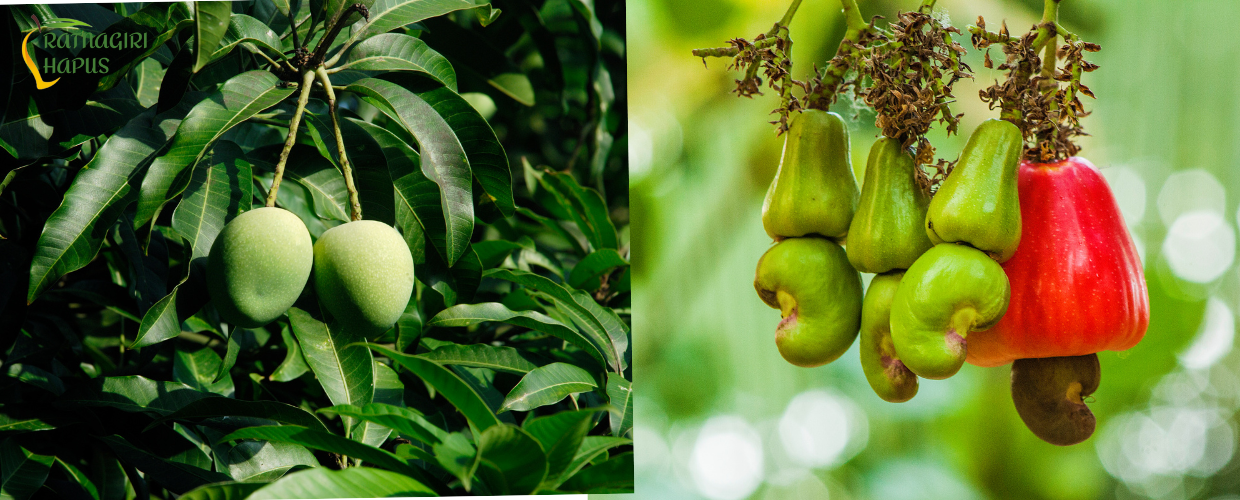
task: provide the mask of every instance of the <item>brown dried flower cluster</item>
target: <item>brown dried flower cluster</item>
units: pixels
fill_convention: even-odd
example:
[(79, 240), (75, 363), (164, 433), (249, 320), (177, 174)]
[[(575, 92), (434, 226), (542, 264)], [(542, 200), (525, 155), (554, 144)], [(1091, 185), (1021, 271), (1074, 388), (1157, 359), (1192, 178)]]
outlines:
[[(1044, 62), (1039, 53), (1047, 43), (1044, 39), (1057, 33), (1055, 24), (1035, 25), (1031, 31), (1018, 38), (1008, 36), (1006, 24), (996, 33), (986, 32), (984, 20), (979, 17), (976, 30), (971, 28), (973, 45), (979, 49), (986, 49), (993, 45), (1001, 45), (1007, 60), (997, 68), (1008, 72), (1006, 79), (980, 91), (980, 98), (992, 108), (1000, 107), (1002, 118), (1016, 124), (1021, 130), (1028, 145), (1024, 154), (1026, 161), (1047, 162), (1068, 158), (1079, 152), (1080, 147), (1072, 140), (1076, 137), (1088, 135), (1080, 125), (1080, 118), (1088, 116), (1079, 98), (1079, 94), (1095, 97), (1089, 88), (1081, 83), (1081, 73), (1096, 70), (1098, 66), (1084, 59), (1084, 53), (1101, 50), (1097, 44), (1084, 42), (1073, 36), (1067, 36), (1064, 45), (1056, 47), (1057, 57), (1063, 63), (1052, 72), (1042, 71)], [(994, 67), (988, 50), (985, 57), (985, 67)]]

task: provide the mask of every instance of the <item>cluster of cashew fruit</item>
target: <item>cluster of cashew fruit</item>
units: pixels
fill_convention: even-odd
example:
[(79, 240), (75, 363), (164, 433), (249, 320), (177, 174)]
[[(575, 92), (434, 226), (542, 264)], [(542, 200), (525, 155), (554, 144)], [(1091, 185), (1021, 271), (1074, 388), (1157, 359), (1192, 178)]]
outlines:
[[(919, 378), (944, 379), (956, 374), (966, 361), (983, 367), (1012, 363), (1012, 395), (1019, 415), (1035, 435), (1052, 444), (1070, 445), (1090, 437), (1095, 419), (1083, 401), (1099, 386), (1100, 372), (1096, 351), (1128, 349), (1142, 338), (1148, 319), (1148, 303), (1140, 263), (1111, 193), (1095, 167), (1079, 157), (1052, 164), (1022, 163), (1023, 137), (1017, 126), (1002, 120), (986, 120), (972, 133), (954, 168), (931, 197), (917, 182), (918, 167), (912, 155), (896, 139), (882, 138), (871, 147), (861, 190), (850, 167), (847, 128), (838, 114), (809, 109), (795, 117), (789, 129), (779, 170), (767, 193), (762, 213), (765, 230), (777, 242), (759, 260), (754, 285), (763, 301), (782, 312), (775, 341), (783, 358), (800, 367), (815, 367), (836, 360), (861, 336), (860, 358), (867, 379), (878, 396), (889, 402), (905, 402), (916, 396)], [(863, 298), (860, 272), (875, 274)]]

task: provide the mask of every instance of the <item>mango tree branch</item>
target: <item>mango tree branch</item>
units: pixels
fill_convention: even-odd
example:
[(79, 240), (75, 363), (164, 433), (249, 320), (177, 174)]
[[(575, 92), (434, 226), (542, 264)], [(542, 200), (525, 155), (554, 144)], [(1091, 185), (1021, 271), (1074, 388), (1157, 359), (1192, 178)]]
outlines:
[(271, 188), (266, 199), (266, 206), (271, 208), (275, 206), (278, 191), (289, 155), (296, 140), (296, 135), (302, 115), (307, 105), (315, 73), (307, 70), (302, 76), (299, 98), (297, 106), (289, 123), (289, 130), (284, 147), (275, 168), (275, 172)]
[(331, 119), (339, 157), (351, 206), (351, 221), (362, 220), (361, 207), (358, 192), (355, 186), (349, 161), (347, 157), (336, 110), (336, 102), (335, 91), (331, 83), (330, 78), (323, 66), (318, 66), (315, 71), (328, 97), (328, 108)]

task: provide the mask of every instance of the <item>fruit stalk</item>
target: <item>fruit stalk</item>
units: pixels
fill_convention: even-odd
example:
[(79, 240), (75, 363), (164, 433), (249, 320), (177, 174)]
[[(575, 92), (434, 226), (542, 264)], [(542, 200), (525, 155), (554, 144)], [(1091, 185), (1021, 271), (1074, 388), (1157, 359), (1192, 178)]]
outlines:
[(286, 164), (292, 148), (296, 141), (296, 135), (301, 118), (307, 105), (315, 73), (307, 71), (302, 76), (301, 87), (297, 106), (289, 124), (289, 132), (275, 169), (272, 185), (267, 197), (265, 206), (274, 207)]
[(339, 157), (351, 206), (351, 221), (362, 220), (361, 206), (358, 193), (353, 179), (351, 167), (347, 157), (336, 110), (336, 96), (329, 77), (323, 66), (319, 66), (315, 71), (327, 94), (329, 115), (331, 119)]

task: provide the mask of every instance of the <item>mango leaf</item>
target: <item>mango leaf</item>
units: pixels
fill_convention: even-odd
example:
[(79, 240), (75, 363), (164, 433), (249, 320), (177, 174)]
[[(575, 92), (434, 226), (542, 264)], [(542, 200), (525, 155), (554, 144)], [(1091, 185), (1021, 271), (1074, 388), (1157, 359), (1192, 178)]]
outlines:
[(348, 85), (345, 90), (356, 93), (364, 100), (384, 111), (413, 135), (419, 145), (421, 169), (424, 175), (439, 187), (442, 212), (447, 220), (447, 234), (445, 240), (446, 260), (451, 266), (465, 250), (473, 233), (473, 201), (470, 163), (461, 142), (444, 116), (440, 115), (434, 106), (414, 93), (393, 83), (368, 77)]
[(245, 441), (228, 449), (222, 461), (227, 465), (229, 475), (240, 481), (267, 481), (277, 479), (295, 467), (318, 467), (319, 463), (312, 452), (300, 445), (287, 443), (266, 441)]
[(399, 33), (385, 33), (368, 38), (350, 48), (348, 54), (339, 65), (330, 71), (335, 72), (348, 69), (366, 71), (413, 71), (427, 74), (453, 91), (457, 89), (456, 75), (450, 62), (420, 39), (415, 37)]
[[(573, 476), (584, 467), (600, 456), (605, 454), (611, 449), (621, 446), (634, 444), (632, 439), (608, 436), (586, 436), (583, 440), (572, 461), (559, 478), (560, 483)], [(559, 486), (558, 482), (555, 486)]]
[(479, 257), (484, 269), (492, 268), (500, 265), (510, 255), (512, 251), (522, 249), (522, 245), (512, 241), (502, 240), (484, 240), (486, 241), (475, 242), (471, 245)]
[(278, 35), (269, 27), (261, 21), (245, 14), (231, 13), (228, 25), (222, 39), (222, 44), (210, 57), (210, 62), (222, 58), (239, 45), (248, 45), (256, 48), (252, 49), (275, 57), (284, 58), (283, 51), (283, 45)]
[(386, 73), (381, 78), (399, 85), (430, 105), (449, 125), (467, 154), (469, 166), (473, 176), (484, 190), (486, 200), (494, 204), (505, 218), (511, 216), (515, 209), (512, 187), (512, 177), (507, 155), (490, 125), (469, 102), (452, 90), (421, 73)]
[(39, 418), (31, 416), (14, 416), (3, 412), (3, 408), (0, 408), (0, 433), (11, 432), (19, 433), (26, 432), (52, 429), (56, 428), (56, 426)]
[(294, 148), (290, 153), (284, 179), (294, 179), (311, 193), (316, 213), (322, 218), (346, 221), (350, 220), (348, 195), (347, 188), (341, 173), (328, 159), (303, 146)]
[(22, 382), (42, 389), (57, 395), (63, 394), (65, 390), (64, 384), (62, 380), (54, 374), (36, 366), (19, 363), (14, 363), (7, 366), (7, 375)]
[(617, 372), (622, 371), (625, 365), (624, 354), (628, 348), (629, 326), (623, 322), (615, 312), (598, 304), (590, 295), (582, 291), (566, 288), (543, 276), (523, 271), (506, 269), (493, 269), (485, 272), (483, 276), (513, 282), (546, 296), (560, 308), (594, 344), (604, 348), (604, 357)]
[[(404, 386), (395, 371), (377, 360), (374, 360), (374, 391), (373, 404), (383, 404), (400, 407), (404, 405)], [(366, 421), (361, 421), (355, 431), (351, 434), (351, 438), (362, 443), (377, 447), (382, 445), (391, 433), (391, 428), (374, 422)]]
[(476, 448), (464, 434), (455, 432), (446, 436), (441, 442), (435, 443), (432, 447), (435, 463), (439, 464), (442, 468), (457, 477), (467, 491), (471, 490), (473, 480), (478, 464), (478, 456)]
[(251, 208), (253, 197), (252, 166), (246, 159), (243, 151), (234, 142), (220, 141), (211, 147), (209, 151), (194, 168), (192, 177), (172, 217), (172, 227), (187, 240), (192, 248), (192, 259), (200, 259), (208, 256), (212, 244), (225, 225), (239, 214)]
[(341, 328), (332, 328), (302, 309), (293, 307), (288, 312), (293, 331), (299, 342), (307, 363), (316, 376), (333, 404), (339, 405), (346, 404), (363, 405), (369, 403), (373, 397), (374, 383), (372, 356), (365, 347), (350, 344), (365, 341), (357, 334)]
[(397, 350), (403, 352), (407, 350), (409, 346), (414, 345), (422, 335), (423, 325), (423, 320), (418, 303), (417, 294), (413, 294), (405, 310), (397, 321), (395, 327), (397, 330), (397, 337), (396, 346)]
[(454, 11), (473, 8), (489, 4), (489, 0), (376, 0), (370, 10), (370, 21), (359, 21), (353, 26), (353, 30), (348, 42), (364, 39), (372, 35), (389, 32), (394, 29), (418, 22), (428, 18), (440, 16)]
[(443, 310), (428, 322), (428, 326), (437, 327), (462, 327), (474, 325), (489, 321), (498, 321), (546, 333), (574, 344), (590, 355), (598, 362), (601, 368), (609, 365), (605, 359), (606, 347), (597, 345), (577, 331), (537, 311), (512, 311), (501, 303), (490, 302), (475, 304), (460, 304)]
[(587, 409), (589, 410), (568, 411), (535, 418), (528, 418), (521, 426), (541, 444), (546, 453), (549, 467), (547, 477), (550, 482), (561, 475), (572, 462), (584, 439), (593, 426), (598, 409)]
[(576, 366), (565, 363), (553, 363), (530, 371), (509, 393), (501, 407), (501, 411), (528, 411), (534, 408), (557, 403), (569, 395), (589, 391), (599, 386), (590, 373)]
[(166, 421), (198, 421), (211, 418), (230, 417), (246, 417), (269, 420), (285, 424), (295, 425), (328, 433), (327, 427), (315, 416), (302, 408), (275, 401), (248, 401), (229, 398), (222, 399), (212, 398), (199, 400), (188, 404), (176, 411), (160, 418), (148, 426), (148, 429)]
[(596, 251), (582, 259), (573, 269), (568, 280), (569, 285), (575, 288), (590, 290), (597, 289), (599, 285), (598, 278), (602, 275), (617, 267), (627, 266), (628, 262), (614, 249), (605, 248)]
[(569, 231), (556, 220), (536, 213), (524, 207), (518, 207), (515, 212), (537, 222), (556, 233), (574, 248), (578, 254), (585, 255), (588, 242)]
[(134, 198), (133, 194), (148, 157), (164, 144), (170, 135), (164, 127), (179, 124), (178, 109), (156, 116), (152, 109), (132, 119), (120, 130), (106, 141), (89, 163), (80, 170), (59, 206), (48, 219), (39, 240), (31, 265), (27, 302), (32, 302), (40, 293), (67, 273), (81, 268), (94, 259), (108, 230), (116, 221), (124, 209)]
[(414, 479), (398, 473), (363, 467), (354, 467), (342, 470), (331, 470), (324, 468), (315, 468), (290, 474), (281, 479), (262, 488), (250, 495), (246, 500), (263, 500), (293, 498), (309, 499), (338, 498), (437, 496), (433, 490)]
[(231, 378), (226, 378), (217, 382), (213, 382), (223, 363), (219, 355), (215, 353), (212, 349), (202, 345), (178, 345), (173, 357), (173, 379), (199, 391), (215, 393), (230, 398), (234, 392), (234, 386)]
[(226, 475), (172, 460), (159, 457), (133, 445), (119, 435), (115, 434), (98, 438), (111, 449), (125, 464), (130, 464), (145, 473), (148, 478), (154, 479), (171, 491), (179, 493), (207, 484), (232, 480)]
[(17, 500), (27, 499), (43, 486), (55, 457), (35, 454), (27, 451), (10, 438), (0, 442), (0, 496)]
[(362, 421), (371, 422), (394, 430), (402, 434), (429, 445), (440, 443), (448, 438), (448, 433), (431, 423), (418, 411), (410, 408), (381, 403), (371, 403), (363, 406), (347, 405), (339, 405), (318, 410), (319, 413), (330, 414), (351, 417)]
[(166, 202), (183, 192), (190, 179), (188, 169), (203, 157), (212, 143), (231, 128), (290, 96), (294, 89), (279, 85), (279, 78), (267, 71), (253, 70), (236, 76), (226, 81), (219, 90), (194, 106), (180, 123), (167, 152), (153, 162), (141, 184), (135, 227), (145, 225)]
[(66, 399), (88, 406), (106, 406), (129, 412), (149, 412), (161, 416), (167, 416), (193, 402), (206, 398), (211, 398), (217, 402), (227, 399), (214, 394), (198, 391), (180, 382), (155, 381), (142, 376), (135, 375), (106, 377), (92, 381), (66, 393)]
[(611, 406), (609, 413), (612, 432), (614, 436), (624, 436), (630, 433), (633, 425), (632, 390), (631, 383), (622, 376), (614, 373), (608, 373), (606, 390)]
[(523, 495), (533, 493), (547, 476), (548, 468), (547, 457), (538, 441), (523, 429), (509, 424), (503, 424), (489, 428), (477, 438), (478, 460), (477, 474), (485, 482), (491, 492), (503, 495)]
[(609, 493), (632, 493), (634, 486), (633, 452), (627, 452), (611, 458), (605, 461), (582, 470), (560, 485), (560, 490), (596, 494)]
[(371, 464), (408, 475), (420, 475), (414, 468), (393, 454), (384, 450), (326, 432), (295, 425), (282, 425), (280, 426), (267, 426), (249, 427), (237, 430), (222, 438), (221, 441), (229, 441), (245, 439), (253, 439), (297, 444), (312, 449), (335, 453), (362, 460)]
[(296, 379), (309, 370), (298, 343), (292, 335), (288, 326), (282, 324), (281, 329), (281, 334), (283, 342), (286, 348), (286, 357), (269, 378), (278, 382), (287, 382)]
[(497, 47), (492, 44), (484, 35), (465, 28), (446, 18), (438, 18), (425, 21), (427, 29), (421, 36), (430, 46), (438, 48), (466, 71), (475, 74), (478, 79), (485, 81), (497, 90), (525, 106), (535, 106), (535, 95), (532, 84), (527, 76)]
[(571, 174), (562, 173), (548, 170), (539, 175), (539, 183), (550, 192), (563, 211), (568, 213), (590, 243), (594, 250), (609, 248), (614, 249), (618, 247), (618, 238), (614, 224), (611, 220), (605, 203), (597, 191), (581, 186)]
[(372, 344), (365, 344), (372, 350), (390, 358), (396, 363), (407, 369), (433, 387), (464, 415), (468, 421), (481, 431), (499, 424), (499, 420), (486, 404), (482, 397), (455, 373), (431, 361), (416, 356), (403, 354), (386, 347)]
[(225, 482), (205, 485), (196, 488), (181, 496), (178, 500), (243, 500), (259, 489), (267, 485), (267, 483), (259, 482)]
[(177, 299), (178, 285), (167, 295), (150, 307), (142, 317), (138, 333), (131, 347), (138, 348), (156, 344), (175, 337), (181, 333), (181, 323), (177, 316)]
[(449, 344), (419, 355), (420, 357), (434, 361), (442, 365), (456, 365), (491, 369), (504, 372), (524, 375), (537, 367), (537, 358), (527, 352), (510, 347), (485, 344), (475, 344), (469, 345)]
[(229, 20), (231, 13), (231, 1), (222, 1), (215, 0), (204, 2), (194, 2), (194, 13), (195, 25), (194, 38), (196, 61), (193, 67), (193, 72), (196, 73), (212, 60), (212, 57), (220, 47), (220, 43), (229, 27)]

